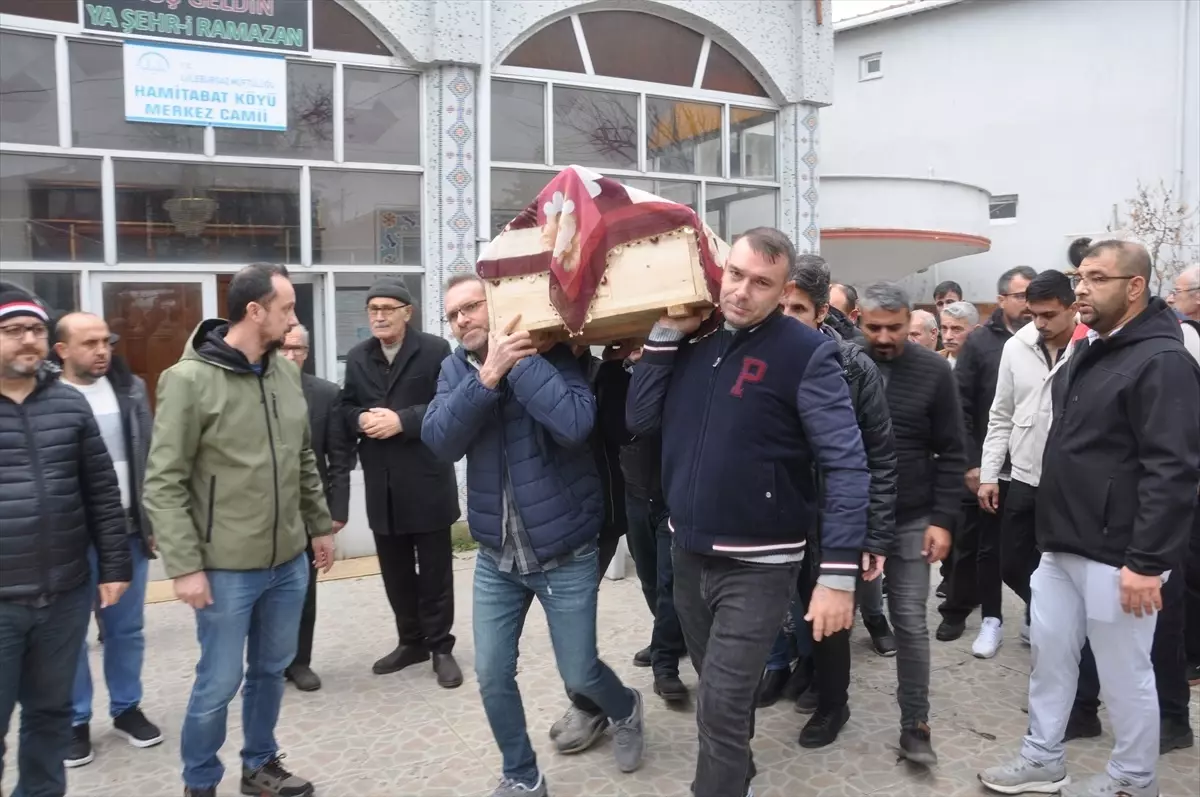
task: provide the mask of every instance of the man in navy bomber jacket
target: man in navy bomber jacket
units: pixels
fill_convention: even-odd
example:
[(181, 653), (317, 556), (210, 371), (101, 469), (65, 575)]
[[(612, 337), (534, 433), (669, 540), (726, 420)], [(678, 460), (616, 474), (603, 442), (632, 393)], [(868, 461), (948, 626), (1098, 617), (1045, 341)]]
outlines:
[[(808, 615), (815, 640), (851, 627), (854, 593), (866, 531), (869, 476), (866, 457), (835, 342), (778, 311), (781, 300), (795, 287), (788, 279), (797, 254), (786, 234), (772, 228), (757, 228), (744, 233), (734, 245), (723, 274), (719, 311), (703, 325), (699, 313), (679, 320), (664, 316), (652, 331), (633, 375), (627, 405), (629, 431), (642, 435), (661, 429), (663, 441), (663, 484), (673, 537), (676, 605), (689, 652), (701, 680), (697, 711), (699, 754), (693, 787), (696, 797), (726, 797), (748, 793), (755, 771), (751, 751), (756, 688), (769, 650), (791, 600), (808, 533), (820, 512), (821, 561)], [(822, 472), (822, 490), (817, 487), (816, 468)]]

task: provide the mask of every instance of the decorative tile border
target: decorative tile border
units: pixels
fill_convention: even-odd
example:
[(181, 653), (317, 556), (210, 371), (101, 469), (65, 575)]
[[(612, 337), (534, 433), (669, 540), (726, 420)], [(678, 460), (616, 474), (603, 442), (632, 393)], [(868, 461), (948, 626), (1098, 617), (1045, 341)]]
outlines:
[(811, 105), (802, 105), (799, 109), (803, 114), (799, 119), (798, 135), (796, 151), (797, 157), (796, 170), (800, 178), (799, 193), (802, 201), (799, 203), (800, 215), (798, 226), (807, 245), (807, 251), (815, 253), (820, 250), (820, 233), (818, 207), (819, 195), (819, 177), (818, 173), (819, 159), (819, 107)]

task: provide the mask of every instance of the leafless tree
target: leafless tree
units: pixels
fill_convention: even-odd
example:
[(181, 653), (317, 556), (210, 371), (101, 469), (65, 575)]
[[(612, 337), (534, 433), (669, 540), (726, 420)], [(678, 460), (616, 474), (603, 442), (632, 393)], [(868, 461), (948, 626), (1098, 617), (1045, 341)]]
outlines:
[(1183, 269), (1197, 260), (1200, 237), (1197, 209), (1189, 207), (1161, 179), (1157, 185), (1144, 185), (1139, 181), (1135, 196), (1127, 200), (1124, 208), (1125, 218), (1115, 226), (1142, 243), (1148, 250), (1153, 266), (1153, 283), (1151, 287), (1155, 295), (1161, 294), (1164, 288), (1168, 288)]

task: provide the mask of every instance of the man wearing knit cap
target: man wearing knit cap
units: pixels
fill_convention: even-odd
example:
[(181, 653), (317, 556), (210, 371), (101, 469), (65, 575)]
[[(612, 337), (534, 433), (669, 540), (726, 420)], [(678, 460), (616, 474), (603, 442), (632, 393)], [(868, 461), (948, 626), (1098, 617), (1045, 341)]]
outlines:
[(447, 341), (409, 326), (414, 310), (412, 296), (399, 278), (383, 277), (368, 290), (366, 311), (373, 337), (357, 344), (348, 354), (341, 402), (346, 422), (357, 438), (358, 455), (363, 469), (368, 521), (372, 530), (387, 597), (397, 621), (398, 646), (373, 664), (375, 674), (388, 674), (431, 659), (439, 686), (452, 689), (462, 684), (462, 673), (452, 654), (455, 638), (451, 632), (454, 616), (451, 525), (461, 517), (453, 464), (439, 461), (421, 440), (421, 428), (427, 406), (434, 398), (442, 360), (451, 353)]
[(4, 485), (0, 501), (0, 781), (3, 777), (4, 741), (17, 700), (21, 701), (21, 722), (15, 794), (60, 797), (66, 793), (64, 761), (71, 740), (72, 686), (95, 595), (90, 583), (89, 548), (96, 548), (100, 607), (116, 605), (131, 580), (130, 550), (117, 476), (88, 401), (42, 364), (48, 352), (48, 313), (30, 294), (15, 285), (0, 282), (0, 484)]

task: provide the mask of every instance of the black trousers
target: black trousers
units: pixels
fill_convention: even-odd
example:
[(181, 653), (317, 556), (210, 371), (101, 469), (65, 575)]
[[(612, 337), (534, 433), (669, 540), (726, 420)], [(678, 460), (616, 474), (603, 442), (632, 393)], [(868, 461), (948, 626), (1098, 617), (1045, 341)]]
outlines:
[(1196, 511), (1184, 568), (1185, 596), (1185, 647), (1187, 661), (1194, 666), (1200, 666), (1200, 506)]
[[(1187, 676), (1187, 662), (1184, 650), (1185, 583), (1181, 573), (1173, 572), (1162, 589), (1163, 608), (1156, 623), (1151, 655), (1162, 720), (1187, 725), (1189, 721), (1189, 702), (1190, 692)], [(1100, 686), (1095, 659), (1089, 644), (1085, 644), (1081, 653), (1078, 685), (1073, 711), (1095, 715), (1100, 705)]]
[(674, 604), (673, 589), (674, 578), (671, 549), (671, 534), (668, 524), (668, 513), (663, 505), (629, 494), (626, 498), (628, 529), (626, 537), (645, 599), (653, 617), (651, 644), (653, 673), (657, 676), (679, 676), (679, 659), (687, 653), (682, 630)]
[[(814, 670), (814, 679), (810, 688), (816, 689), (818, 697), (818, 712), (832, 712), (848, 704), (851, 664), (850, 629), (825, 637), (820, 642), (812, 641), (812, 655)], [(811, 557), (806, 556), (798, 577), (798, 594), (802, 596), (802, 606), (806, 614), (812, 593), (816, 585), (816, 579), (811, 570)], [(802, 629), (798, 625), (797, 632), (811, 634), (811, 630), (805, 622)]]
[[(995, 514), (982, 511), (975, 497), (964, 492), (964, 520), (953, 540), (954, 562), (946, 598), (938, 608), (945, 622), (962, 623), (978, 605), (983, 617), (994, 617), (1002, 620), (1002, 591), (1000, 550), (1001, 518), (999, 513)], [(1000, 512), (1004, 510), (1009, 484), (1002, 479), (999, 483), (1000, 491)]]
[(1010, 484), (1002, 509), (1001, 532), (1001, 572), (1003, 582), (1025, 602), (1027, 619), (1031, 593), (1030, 583), (1032, 575), (1039, 565), (1040, 557), (1036, 539), (1036, 504), (1037, 488), (1014, 479)]
[[(602, 528), (598, 541), (598, 573), (596, 586), (598, 590), (606, 572), (614, 557), (621, 537), (624, 533), (624, 526), (616, 524), (606, 525)], [(568, 690), (567, 694), (572, 703), (578, 708), (594, 716), (604, 712), (596, 703), (585, 696)]]
[(302, 611), (296, 656), (293, 661), (291, 666), (309, 666), (311, 661), (317, 606), (316, 601), (318, 572), (315, 566), (315, 559), (310, 539), (306, 551), (311, 571)]
[(434, 653), (451, 653), (456, 639), (451, 632), (454, 619), (454, 607), (451, 530), (447, 527), (435, 531), (414, 535), (373, 534), (386, 594), (395, 616), (400, 644), (424, 647)]

